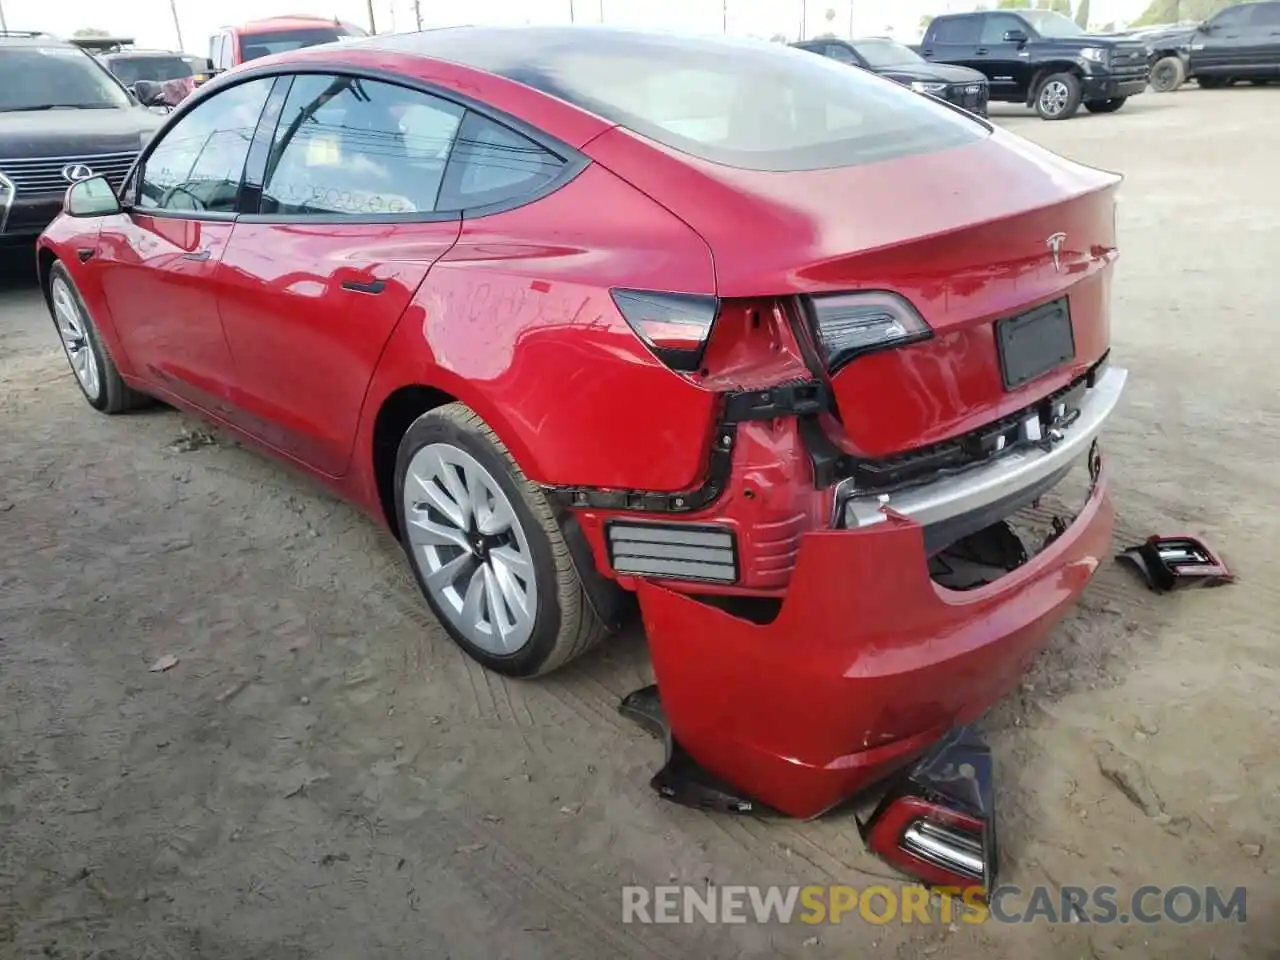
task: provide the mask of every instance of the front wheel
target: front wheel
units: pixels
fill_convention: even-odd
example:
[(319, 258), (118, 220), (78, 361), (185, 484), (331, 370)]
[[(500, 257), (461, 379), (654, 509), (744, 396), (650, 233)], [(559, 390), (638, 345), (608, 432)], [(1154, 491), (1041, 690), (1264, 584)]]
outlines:
[(462, 403), (452, 403), (423, 414), (409, 428), (399, 446), (396, 471), (396, 499), (403, 544), (422, 592), (448, 634), (468, 655), (489, 669), (511, 676), (526, 677), (547, 673), (579, 656), (604, 636), (605, 630), (587, 598), (557, 520), (541, 489), (529, 482), (505, 446), (480, 416)]
[(1097, 114), (1113, 113), (1117, 111), (1124, 105), (1128, 98), (1126, 97), (1120, 97), (1118, 98), (1113, 98), (1103, 101), (1090, 101), (1085, 103), (1085, 107), (1089, 112)]
[(1155, 92), (1165, 93), (1176, 91), (1186, 81), (1186, 71), (1185, 66), (1181, 58), (1177, 56), (1166, 56), (1157, 61), (1151, 68), (1149, 80), (1150, 85)]
[(55, 262), (50, 269), (48, 296), (53, 321), (76, 380), (87, 401), (95, 409), (106, 414), (116, 414), (147, 405), (150, 399), (125, 384), (115, 363), (69, 273), (61, 262)]
[(1038, 89), (1035, 101), (1036, 112), (1043, 120), (1062, 120), (1069, 119), (1077, 113), (1082, 101), (1082, 87), (1080, 79), (1071, 73), (1052, 74), (1044, 80)]

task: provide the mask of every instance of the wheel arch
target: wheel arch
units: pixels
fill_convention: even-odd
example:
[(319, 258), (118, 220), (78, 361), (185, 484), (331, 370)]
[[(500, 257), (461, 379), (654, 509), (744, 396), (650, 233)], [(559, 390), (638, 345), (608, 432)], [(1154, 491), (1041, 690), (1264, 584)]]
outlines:
[(1078, 63), (1070, 60), (1060, 60), (1041, 65), (1035, 70), (1027, 90), (1027, 106), (1033, 106), (1038, 95), (1040, 86), (1049, 76), (1060, 73), (1071, 73), (1083, 82), (1084, 78), (1084, 71)]

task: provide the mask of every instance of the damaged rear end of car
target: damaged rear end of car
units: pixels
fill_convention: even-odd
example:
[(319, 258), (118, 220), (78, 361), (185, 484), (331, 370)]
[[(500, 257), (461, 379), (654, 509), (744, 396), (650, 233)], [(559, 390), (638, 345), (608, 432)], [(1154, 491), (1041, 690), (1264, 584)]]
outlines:
[[(591, 545), (598, 569), (638, 595), (658, 687), (635, 711), (661, 714), (672, 748), (707, 774), (692, 802), (737, 809), (757, 803), (800, 818), (818, 815), (920, 759), (1008, 691), (1087, 584), (1109, 547), (1113, 518), (1099, 436), (1120, 395), (1127, 374), (1110, 362), (1110, 281), (1116, 255), (1114, 175), (1074, 164), (963, 114), (821, 61), (674, 65), (653, 57), (577, 90), (572, 78), (592, 74), (580, 63), (560, 71), (556, 93), (618, 123), (584, 148), (592, 159), (666, 207), (708, 242), (717, 285), (704, 296), (631, 289), (612, 291), (618, 312), (655, 358), (695, 390), (715, 395), (715, 424), (700, 483), (681, 491), (557, 489)], [(902, 836), (878, 845), (943, 853), (972, 867), (974, 850), (993, 849), (974, 814), (934, 820), (902, 818)]]

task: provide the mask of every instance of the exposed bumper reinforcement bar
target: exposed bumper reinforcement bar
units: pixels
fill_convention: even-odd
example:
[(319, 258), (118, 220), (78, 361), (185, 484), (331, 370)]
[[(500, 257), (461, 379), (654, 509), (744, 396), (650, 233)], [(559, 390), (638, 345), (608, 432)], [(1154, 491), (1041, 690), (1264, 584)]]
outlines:
[(994, 512), (1007, 515), (1054, 486), (1076, 463), (1085, 458), (1119, 400), (1128, 375), (1125, 369), (1109, 368), (1085, 393), (1079, 405), (1079, 414), (1070, 426), (1046, 437), (1042, 447), (1014, 451), (991, 462), (927, 484), (889, 494), (859, 496), (854, 492), (839, 493), (835, 513), (837, 527), (860, 528), (884, 521), (888, 510), (926, 527), (927, 541), (940, 547), (965, 534), (967, 528), (977, 522), (976, 530), (989, 523)]

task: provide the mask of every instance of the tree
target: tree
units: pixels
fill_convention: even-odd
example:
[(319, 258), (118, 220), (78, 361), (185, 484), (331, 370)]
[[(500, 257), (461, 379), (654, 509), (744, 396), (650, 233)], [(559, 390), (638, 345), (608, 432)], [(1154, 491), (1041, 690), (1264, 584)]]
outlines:
[(825, 11), (824, 18), (828, 24), (832, 24), (836, 17), (836, 10), (833, 8), (829, 8)]
[(780, 43), (784, 44), (788, 43), (788, 37), (781, 33), (775, 33), (769, 38), (771, 42)]
[(1147, 9), (1132, 25), (1137, 26), (1179, 22), (1185, 20), (1204, 21), (1219, 11), (1234, 4), (1238, 0), (1150, 0)]
[(78, 38), (102, 38), (111, 36), (108, 31), (98, 28), (80, 28), (74, 32), (73, 37)]
[(934, 15), (925, 14), (920, 17), (919, 22), (919, 29), (923, 32), (927, 31), (934, 18)]
[(1088, 29), (1090, 9), (1090, 0), (1080, 0), (1075, 15), (1075, 21), (1079, 27), (1086, 30)]

